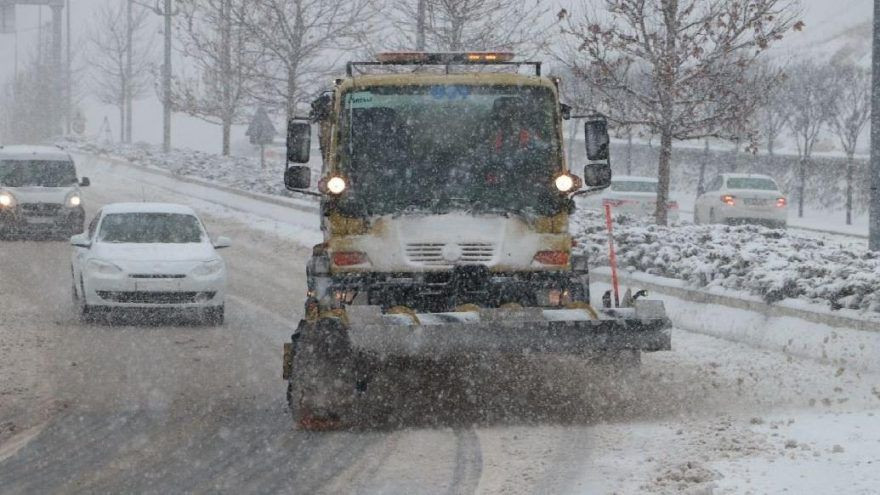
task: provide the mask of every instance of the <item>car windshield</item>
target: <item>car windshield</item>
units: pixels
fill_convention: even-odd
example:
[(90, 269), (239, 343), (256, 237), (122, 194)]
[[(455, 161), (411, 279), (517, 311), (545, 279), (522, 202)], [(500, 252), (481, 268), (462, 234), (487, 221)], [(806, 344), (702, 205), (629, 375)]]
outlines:
[(760, 190), (777, 191), (778, 187), (773, 180), (766, 178), (729, 178), (727, 181), (727, 185), (728, 189), (743, 189)]
[(0, 160), (0, 185), (11, 187), (25, 187), (29, 186), (48, 187), (61, 187), (74, 185), (77, 181), (74, 164), (70, 161), (51, 160)]
[(657, 182), (649, 181), (612, 181), (611, 186), (611, 191), (624, 192), (632, 192), (655, 193), (657, 192)]
[(476, 211), (551, 211), (557, 208), (559, 194), (552, 191), (553, 177), (562, 169), (555, 119), (555, 99), (551, 90), (543, 87), (447, 85), (430, 86), (382, 86), (363, 88), (347, 93), (343, 99), (342, 148), (342, 169), (350, 178), (351, 190), (340, 202), (344, 206), (363, 214), (384, 214), (410, 210), (439, 212), (457, 209)]
[(199, 221), (194, 215), (173, 213), (116, 213), (106, 215), (102, 220), (98, 239), (103, 242), (114, 243), (197, 243), (202, 241), (202, 229)]

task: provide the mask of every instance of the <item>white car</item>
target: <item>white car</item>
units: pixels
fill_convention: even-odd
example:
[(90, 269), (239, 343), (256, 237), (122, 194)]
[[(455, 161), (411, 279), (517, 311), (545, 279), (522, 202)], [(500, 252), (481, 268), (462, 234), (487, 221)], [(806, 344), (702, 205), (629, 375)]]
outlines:
[(229, 247), (229, 240), (222, 236), (211, 242), (202, 222), (191, 208), (181, 205), (158, 203), (119, 203), (105, 206), (98, 212), (85, 233), (73, 236), (70, 241), (74, 248), (72, 259), (73, 297), (82, 316), (88, 318), (98, 312), (123, 308), (165, 308), (198, 310), (210, 324), (222, 325), (224, 317), (226, 282), (226, 265), (215, 249)]
[(85, 177), (78, 181), (73, 158), (65, 151), (57, 147), (34, 146), (0, 146), (0, 235), (48, 233), (62, 234), (63, 238), (83, 231), (85, 216), (80, 188), (89, 185), (89, 179)]
[[(590, 198), (587, 203), (588, 207), (595, 208), (603, 208), (606, 204), (610, 205), (614, 214), (623, 214), (635, 217), (649, 217), (653, 218), (656, 212), (656, 208), (658, 181), (656, 178), (637, 176), (613, 176), (610, 186), (595, 198)], [(679, 209), (677, 201), (668, 200), (667, 217), (669, 221), (677, 221), (679, 217)]]
[(769, 176), (757, 174), (744, 174), (724, 173), (714, 178), (708, 185), (705, 192), (697, 197), (694, 208), (694, 223), (724, 223), (728, 224), (745, 223), (763, 224), (772, 227), (783, 228), (787, 225), (788, 205), (787, 197), (780, 191), (777, 183)]

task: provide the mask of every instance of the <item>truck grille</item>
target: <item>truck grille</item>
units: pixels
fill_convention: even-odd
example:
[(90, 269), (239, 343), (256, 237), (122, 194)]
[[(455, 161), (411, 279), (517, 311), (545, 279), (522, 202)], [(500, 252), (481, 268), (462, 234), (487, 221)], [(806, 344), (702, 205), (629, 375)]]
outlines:
[(405, 248), (408, 261), (413, 264), (428, 266), (450, 266), (456, 263), (488, 263), (492, 261), (495, 255), (496, 250), (495, 245), (491, 243), (473, 242), (464, 242), (455, 244), (462, 254), (456, 262), (451, 262), (445, 259), (443, 255), (444, 249), (448, 245), (444, 243), (408, 243)]
[(22, 212), (26, 215), (31, 216), (45, 216), (47, 217), (56, 216), (60, 210), (62, 206), (61, 204), (47, 203), (25, 203), (21, 205)]
[(199, 301), (204, 301), (212, 299), (216, 293), (212, 291), (206, 292), (163, 292), (141, 291), (97, 291), (98, 296), (105, 300), (122, 303), (159, 304), (176, 304), (193, 303)]

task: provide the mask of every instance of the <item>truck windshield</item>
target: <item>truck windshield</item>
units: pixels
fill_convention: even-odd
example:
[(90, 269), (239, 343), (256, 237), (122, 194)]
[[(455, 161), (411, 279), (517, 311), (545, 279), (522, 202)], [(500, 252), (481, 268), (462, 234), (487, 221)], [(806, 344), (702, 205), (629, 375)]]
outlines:
[(436, 85), (432, 86), (382, 86), (359, 88), (346, 94), (343, 99), (342, 134), (342, 170), (350, 178), (351, 189), (341, 202), (363, 214), (385, 214), (411, 210), (438, 212), (460, 209), (472, 211), (556, 211), (562, 197), (552, 189), (553, 178), (562, 169), (555, 120), (555, 100), (549, 88), (512, 86)]
[(0, 160), (0, 185), (11, 187), (25, 187), (29, 186), (52, 187), (60, 187), (71, 186), (77, 182), (75, 168), (73, 162), (67, 161), (21, 160)]

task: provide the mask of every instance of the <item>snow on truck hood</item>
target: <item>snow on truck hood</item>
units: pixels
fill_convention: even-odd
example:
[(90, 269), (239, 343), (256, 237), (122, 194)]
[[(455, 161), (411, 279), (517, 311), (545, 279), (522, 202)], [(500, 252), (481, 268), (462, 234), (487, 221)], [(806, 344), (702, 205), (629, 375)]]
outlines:
[(166, 262), (182, 262), (205, 261), (218, 258), (212, 245), (208, 242), (194, 243), (114, 243), (98, 242), (93, 247), (94, 253), (97, 258), (112, 261), (143, 261)]

